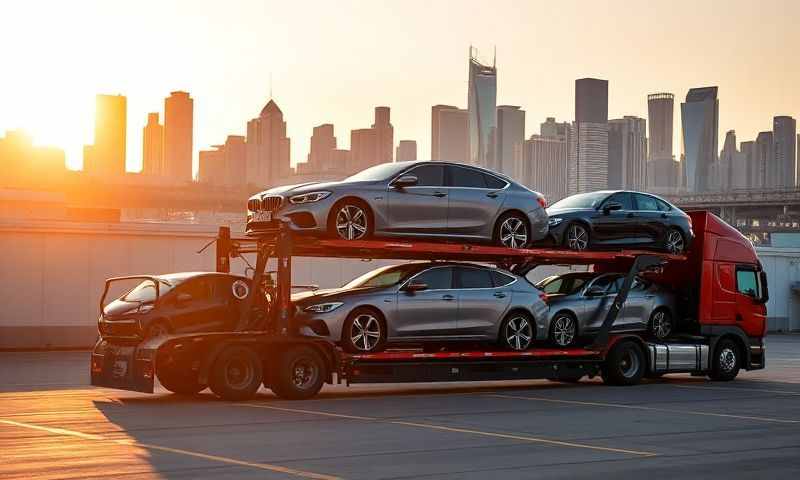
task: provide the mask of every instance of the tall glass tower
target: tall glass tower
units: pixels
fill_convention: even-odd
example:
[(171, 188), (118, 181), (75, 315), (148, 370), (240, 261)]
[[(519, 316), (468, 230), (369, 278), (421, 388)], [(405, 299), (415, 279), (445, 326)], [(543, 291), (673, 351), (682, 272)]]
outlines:
[(468, 108), (469, 122), (469, 163), (496, 170), (497, 166), (494, 156), (496, 131), (496, 107), (497, 73), (494, 61), (491, 66), (482, 64), (477, 58), (477, 51), (470, 46), (469, 65)]
[(686, 101), (681, 104), (683, 143), (683, 147), (685, 158), (683, 168), (687, 190), (691, 192), (699, 192), (708, 191), (713, 183), (710, 178), (712, 167), (716, 164), (718, 156), (718, 128), (719, 106), (717, 95), (717, 87), (691, 88), (686, 97)]

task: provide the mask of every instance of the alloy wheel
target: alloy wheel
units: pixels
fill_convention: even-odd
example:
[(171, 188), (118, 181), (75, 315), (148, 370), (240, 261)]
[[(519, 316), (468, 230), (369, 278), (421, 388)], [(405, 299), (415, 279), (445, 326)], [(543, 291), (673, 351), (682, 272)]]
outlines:
[(339, 237), (346, 240), (356, 240), (360, 239), (366, 235), (368, 227), (368, 218), (364, 209), (356, 205), (348, 204), (339, 209), (336, 215), (335, 223), (336, 227), (336, 231)]
[(584, 226), (577, 224), (569, 225), (567, 232), (567, 245), (570, 249), (580, 251), (584, 250), (588, 247), (589, 236), (588, 232)]
[(565, 315), (561, 315), (555, 319), (553, 326), (553, 341), (559, 346), (565, 347), (572, 343), (576, 333), (576, 326), (575, 321), (572, 317)]
[(730, 372), (734, 370), (736, 363), (736, 354), (732, 348), (726, 347), (720, 351), (719, 362), (720, 369), (725, 372)]
[(522, 316), (512, 317), (507, 323), (506, 328), (506, 341), (509, 347), (517, 351), (525, 350), (530, 346), (533, 334), (532, 327), (528, 319)]
[(666, 247), (669, 252), (673, 254), (678, 254), (683, 252), (684, 248), (684, 242), (682, 234), (676, 230), (671, 230), (668, 234), (666, 243)]
[(501, 224), (500, 231), (500, 240), (503, 246), (514, 248), (522, 248), (527, 244), (528, 238), (527, 226), (522, 219), (515, 217), (509, 217)]
[(667, 317), (666, 311), (660, 310), (653, 315), (652, 324), (652, 332), (655, 337), (659, 339), (663, 339), (670, 335), (672, 327), (671, 322)]
[(380, 340), (381, 336), (381, 324), (375, 316), (368, 314), (361, 314), (354, 319), (350, 330), (352, 345), (361, 351), (368, 352), (374, 349)]

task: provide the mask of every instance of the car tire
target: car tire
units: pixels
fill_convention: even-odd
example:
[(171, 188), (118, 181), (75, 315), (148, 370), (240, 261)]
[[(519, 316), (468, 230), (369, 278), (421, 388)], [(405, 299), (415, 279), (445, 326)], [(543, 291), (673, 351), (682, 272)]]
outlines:
[(364, 202), (358, 199), (351, 198), (340, 201), (335, 204), (329, 213), (328, 226), (328, 232), (331, 237), (342, 240), (364, 240), (370, 238), (374, 231), (374, 221), (372, 213), (369, 206)]
[(326, 364), (318, 351), (311, 346), (293, 346), (281, 354), (272, 377), (271, 388), (276, 395), (283, 399), (298, 400), (307, 399), (316, 395), (321, 389), (327, 375)]
[(718, 381), (732, 381), (738, 374), (742, 364), (742, 354), (741, 350), (736, 342), (729, 338), (724, 338), (717, 343), (712, 361), (712, 368), (708, 375), (711, 380)]
[(666, 232), (665, 243), (665, 250), (669, 253), (677, 255), (683, 254), (686, 248), (685, 237), (679, 229), (675, 228), (671, 228)]
[(610, 385), (621, 386), (634, 385), (639, 383), (647, 370), (646, 358), (640, 345), (633, 341), (627, 340), (622, 340), (613, 346), (611, 350), (607, 355), (606, 360), (602, 368), (602, 377), (605, 383)]
[(249, 399), (253, 398), (264, 380), (262, 359), (252, 348), (241, 346), (229, 346), (219, 353), (213, 364), (209, 373), (209, 386), (213, 393), (224, 400), (236, 401)]
[(521, 249), (527, 248), (531, 242), (531, 228), (527, 219), (524, 215), (514, 212), (509, 212), (502, 215), (496, 223), (493, 236), (493, 241), (495, 245), (508, 248)]
[(549, 339), (552, 344), (558, 347), (564, 348), (569, 347), (575, 344), (578, 336), (578, 331), (577, 320), (575, 316), (568, 312), (560, 312), (555, 315), (551, 321), (549, 335)]
[(158, 319), (149, 323), (145, 331), (145, 339), (149, 339), (154, 338), (158, 336), (171, 334), (173, 332), (168, 323), (165, 319)]
[(387, 338), (387, 332), (386, 323), (382, 314), (373, 308), (365, 307), (358, 307), (349, 314), (343, 325), (341, 343), (342, 348), (349, 353), (361, 354), (381, 352), (385, 346)]
[(195, 395), (206, 389), (207, 386), (198, 382), (196, 373), (188, 369), (184, 369), (172, 368), (168, 366), (164, 367), (157, 364), (156, 373), (158, 380), (165, 389), (175, 394), (184, 395)]
[(590, 246), (590, 233), (589, 229), (585, 224), (578, 222), (573, 222), (568, 225), (564, 231), (564, 235), (562, 243), (565, 248), (576, 251), (582, 251), (587, 250)]
[(499, 339), (499, 343), (502, 348), (517, 351), (525, 351), (530, 347), (535, 337), (535, 323), (532, 317), (528, 314), (524, 312), (510, 312), (503, 321), (500, 328)]
[(659, 308), (653, 311), (648, 322), (648, 333), (654, 338), (658, 340), (663, 340), (667, 338), (672, 334), (674, 327), (672, 316), (669, 310), (665, 308)]

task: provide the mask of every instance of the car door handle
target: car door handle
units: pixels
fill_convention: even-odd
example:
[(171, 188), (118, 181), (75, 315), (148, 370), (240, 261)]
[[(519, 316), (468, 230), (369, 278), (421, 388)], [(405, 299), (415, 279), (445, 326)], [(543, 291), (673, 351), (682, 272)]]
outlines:
[(448, 301), (452, 301), (456, 298), (452, 295), (447, 294), (442, 296), (442, 300)]
[(433, 193), (433, 196), (436, 197), (441, 198), (447, 196), (447, 193), (437, 191)]
[(495, 294), (494, 292), (494, 297), (499, 298), (505, 298), (506, 296), (506, 294), (501, 292), (496, 292)]
[(498, 194), (494, 192), (490, 192), (489, 194), (488, 192), (486, 196), (490, 198), (497, 198), (498, 196)]

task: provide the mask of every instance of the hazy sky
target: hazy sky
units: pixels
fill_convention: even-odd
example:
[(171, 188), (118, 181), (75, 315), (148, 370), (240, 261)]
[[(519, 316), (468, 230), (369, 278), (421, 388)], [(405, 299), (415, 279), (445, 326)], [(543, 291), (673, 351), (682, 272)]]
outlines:
[(549, 116), (568, 121), (574, 117), (574, 79), (588, 76), (609, 79), (609, 116), (646, 115), (646, 94), (663, 91), (676, 94), (675, 143), (680, 143), (679, 103), (691, 86), (719, 85), (721, 134), (735, 128), (739, 141), (753, 139), (759, 130), (770, 130), (773, 114), (800, 116), (800, 0), (652, 1), (356, 1), (78, 1), (2, 1), (0, 21), (0, 136), (6, 129), (25, 128), (39, 143), (64, 147), (70, 167), (81, 165), (81, 145), (92, 142), (95, 93), (121, 93), (128, 97), (128, 170), (141, 167), (141, 132), (148, 111), (163, 111), (163, 99), (172, 90), (188, 90), (195, 99), (195, 151), (223, 141), (228, 134), (244, 134), (247, 120), (256, 116), (268, 99), (272, 74), (273, 93), (288, 123), (293, 163), (305, 160), (313, 125), (334, 123), (340, 147), (349, 148), (349, 130), (371, 126), (374, 105), (390, 105), (396, 140), (417, 139), (420, 159), (430, 156), (430, 105), (443, 103), (467, 107), (467, 50), (472, 43), (488, 58), (497, 47), (498, 104), (521, 105), (527, 112), (526, 136), (539, 131), (539, 123)]

